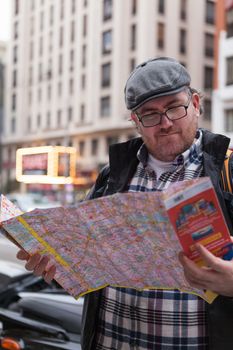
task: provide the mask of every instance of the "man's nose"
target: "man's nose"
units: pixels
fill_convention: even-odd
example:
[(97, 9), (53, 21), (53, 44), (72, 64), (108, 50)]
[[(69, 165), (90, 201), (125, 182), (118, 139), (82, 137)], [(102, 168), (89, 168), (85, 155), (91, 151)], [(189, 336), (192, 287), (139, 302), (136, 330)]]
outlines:
[(160, 123), (161, 127), (165, 127), (167, 128), (173, 125), (173, 121), (169, 119), (166, 115), (167, 114), (161, 114), (161, 121)]

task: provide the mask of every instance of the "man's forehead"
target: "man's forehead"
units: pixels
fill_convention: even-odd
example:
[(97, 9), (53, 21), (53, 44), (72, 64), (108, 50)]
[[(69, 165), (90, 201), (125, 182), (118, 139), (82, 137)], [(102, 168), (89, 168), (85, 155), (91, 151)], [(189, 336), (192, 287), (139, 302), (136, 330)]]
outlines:
[(184, 99), (187, 95), (187, 91), (183, 91), (179, 93), (166, 96), (164, 96), (152, 99), (146, 102), (136, 110), (140, 113), (143, 112), (145, 110), (161, 108), (161, 107), (165, 108), (169, 105), (173, 103), (184, 103)]

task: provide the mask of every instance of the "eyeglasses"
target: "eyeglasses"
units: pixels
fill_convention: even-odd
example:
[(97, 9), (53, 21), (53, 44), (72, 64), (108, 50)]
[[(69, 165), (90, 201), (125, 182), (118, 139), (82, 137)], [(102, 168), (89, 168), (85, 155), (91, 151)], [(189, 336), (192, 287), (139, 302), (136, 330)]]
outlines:
[(138, 112), (135, 112), (136, 115), (138, 119), (142, 124), (145, 127), (152, 127), (161, 124), (162, 120), (162, 117), (165, 115), (168, 119), (172, 121), (174, 120), (178, 120), (185, 117), (187, 114), (187, 110), (189, 106), (192, 96), (190, 93), (188, 101), (186, 105), (181, 105), (173, 107), (167, 109), (163, 112), (153, 112), (153, 113), (140, 116)]

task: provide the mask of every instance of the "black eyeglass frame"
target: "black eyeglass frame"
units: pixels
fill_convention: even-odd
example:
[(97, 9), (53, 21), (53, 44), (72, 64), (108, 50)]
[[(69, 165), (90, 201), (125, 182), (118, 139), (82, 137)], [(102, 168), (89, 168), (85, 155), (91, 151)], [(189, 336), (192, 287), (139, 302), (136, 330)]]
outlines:
[[(193, 94), (190, 90), (189, 92), (189, 98), (186, 105), (180, 105), (168, 108), (163, 112), (156, 112), (148, 114), (146, 114), (142, 116), (136, 111), (134, 111), (134, 113), (137, 117), (139, 121), (143, 126), (143, 127), (147, 128), (155, 126), (160, 125), (162, 121), (162, 117), (165, 115), (168, 119), (168, 120), (172, 121), (181, 119), (187, 116), (187, 110), (190, 104)], [(182, 117), (176, 118), (172, 118), (172, 119), (168, 117), (167, 112), (172, 109), (178, 108), (180, 107), (184, 107), (185, 111), (185, 113)], [(155, 114), (160, 115), (160, 119), (158, 123), (151, 125), (144, 125), (143, 120), (144, 117), (147, 117)]]

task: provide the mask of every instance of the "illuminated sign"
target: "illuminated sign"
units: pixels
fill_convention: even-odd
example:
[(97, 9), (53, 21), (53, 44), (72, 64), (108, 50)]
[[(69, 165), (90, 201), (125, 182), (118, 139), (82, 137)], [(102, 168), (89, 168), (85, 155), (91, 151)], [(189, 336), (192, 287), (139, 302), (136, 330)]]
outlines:
[(48, 161), (48, 154), (46, 153), (39, 153), (41, 154), (27, 155), (23, 155), (22, 158), (22, 163), (23, 161), (22, 167), (23, 175), (34, 175), (38, 174), (43, 175), (47, 175)]
[(66, 184), (73, 183), (76, 175), (75, 173), (76, 163), (76, 149), (72, 147), (54, 146), (43, 146), (39, 147), (22, 148), (17, 150), (16, 155), (16, 177), (17, 181), (27, 183), (61, 184)]

